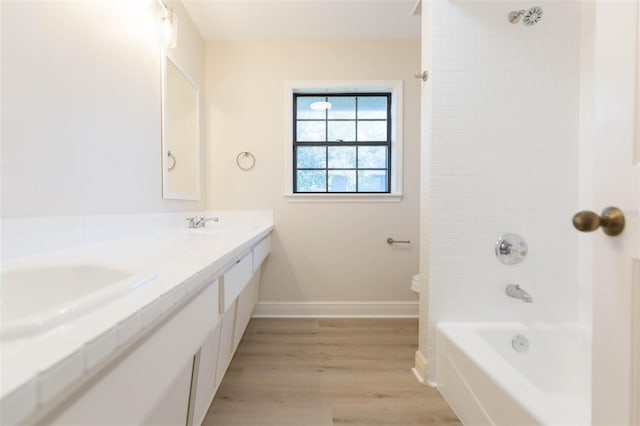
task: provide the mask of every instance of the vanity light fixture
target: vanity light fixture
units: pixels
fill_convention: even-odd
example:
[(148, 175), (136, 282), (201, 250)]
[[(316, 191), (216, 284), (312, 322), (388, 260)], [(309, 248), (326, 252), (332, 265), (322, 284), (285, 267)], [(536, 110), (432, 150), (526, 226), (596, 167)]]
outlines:
[(163, 46), (166, 48), (172, 48), (176, 47), (177, 39), (177, 27), (178, 23), (177, 17), (174, 13), (162, 0), (158, 0), (163, 10), (160, 13), (160, 29), (162, 40)]
[(327, 110), (331, 109), (332, 105), (330, 102), (324, 101), (318, 101), (310, 104), (310, 108), (313, 110), (320, 111)]

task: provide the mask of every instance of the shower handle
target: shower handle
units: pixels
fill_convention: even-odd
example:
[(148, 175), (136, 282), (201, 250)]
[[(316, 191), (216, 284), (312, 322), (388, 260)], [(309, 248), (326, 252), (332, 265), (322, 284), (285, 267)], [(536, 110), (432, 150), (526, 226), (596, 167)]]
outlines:
[(591, 232), (601, 227), (604, 233), (610, 236), (616, 236), (623, 232), (625, 224), (625, 220), (623, 212), (619, 209), (615, 207), (606, 207), (600, 216), (594, 212), (588, 211), (582, 211), (575, 214), (572, 219), (573, 225), (576, 229), (582, 232)]

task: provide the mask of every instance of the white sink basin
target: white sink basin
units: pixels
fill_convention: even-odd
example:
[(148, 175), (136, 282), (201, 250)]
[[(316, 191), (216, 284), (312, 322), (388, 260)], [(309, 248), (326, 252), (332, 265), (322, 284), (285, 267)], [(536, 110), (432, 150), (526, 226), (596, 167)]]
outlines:
[(2, 270), (0, 285), (0, 337), (3, 341), (26, 337), (44, 332), (98, 308), (148, 283), (154, 275), (137, 275), (127, 271), (98, 265), (65, 265)]

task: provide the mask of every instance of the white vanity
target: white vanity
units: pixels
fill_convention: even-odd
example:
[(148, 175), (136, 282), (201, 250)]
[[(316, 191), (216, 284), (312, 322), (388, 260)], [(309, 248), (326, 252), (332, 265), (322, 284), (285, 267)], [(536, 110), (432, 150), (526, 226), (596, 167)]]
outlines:
[(0, 413), (2, 424), (34, 423), (67, 425), (74, 424), (108, 425), (149, 424), (158, 425), (201, 424), (249, 321), (258, 296), (261, 265), (271, 250), (272, 217), (256, 221), (238, 220), (222, 216), (220, 222), (200, 229), (172, 228), (137, 237), (59, 251), (43, 256), (32, 256), (3, 263), (3, 272), (27, 271), (31, 268), (59, 268), (62, 272), (83, 265), (92, 268), (110, 268), (132, 274), (119, 281), (139, 281), (141, 285), (112, 291), (106, 302), (91, 300), (91, 308), (80, 309), (38, 329), (33, 320), (30, 327), (3, 329)]

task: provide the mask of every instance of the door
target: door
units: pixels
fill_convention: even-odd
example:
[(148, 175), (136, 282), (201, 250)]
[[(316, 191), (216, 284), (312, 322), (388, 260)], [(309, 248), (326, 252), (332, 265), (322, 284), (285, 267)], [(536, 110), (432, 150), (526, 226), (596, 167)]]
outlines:
[(599, 211), (608, 206), (616, 206), (624, 212), (626, 220), (625, 229), (620, 235), (611, 238), (598, 230), (594, 235), (593, 350), (592, 412), (594, 425), (640, 425), (638, 409), (640, 366), (638, 347), (640, 343), (640, 248), (639, 202), (640, 196), (640, 130), (638, 69), (639, 45), (638, 25), (640, 13), (637, 0), (597, 1), (595, 8), (594, 102), (595, 126), (594, 210)]

